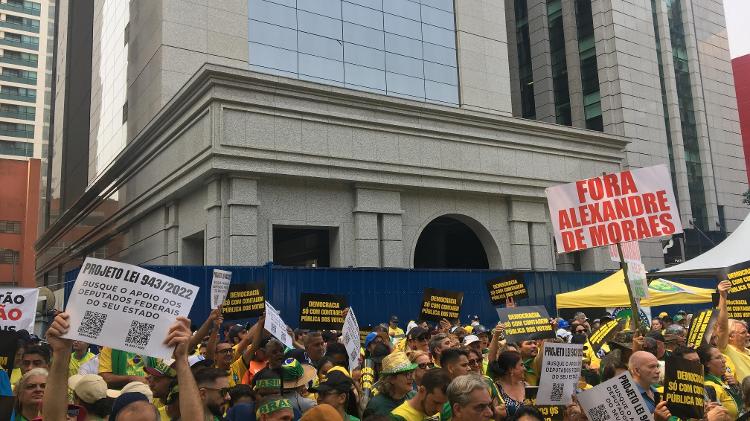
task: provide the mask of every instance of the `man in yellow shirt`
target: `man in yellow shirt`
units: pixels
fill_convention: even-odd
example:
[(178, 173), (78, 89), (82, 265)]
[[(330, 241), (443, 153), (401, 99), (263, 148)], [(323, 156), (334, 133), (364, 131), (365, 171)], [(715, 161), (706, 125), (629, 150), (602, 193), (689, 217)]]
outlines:
[(445, 369), (431, 369), (425, 373), (415, 395), (410, 399), (404, 402), (393, 410), (391, 414), (392, 419), (399, 421), (421, 421), (426, 418), (438, 414), (448, 400), (446, 393), (447, 388), (451, 381), (451, 377)]
[(90, 352), (88, 343), (80, 341), (73, 341), (72, 348), (73, 352), (72, 353), (70, 362), (69, 367), (69, 377), (78, 374), (81, 365), (87, 362), (94, 357), (94, 354)]
[(750, 375), (750, 351), (745, 347), (749, 338), (747, 326), (743, 321), (735, 320), (729, 320), (727, 310), (727, 294), (732, 284), (728, 281), (721, 281), (717, 288), (719, 292), (719, 315), (716, 322), (717, 346), (727, 359), (731, 360), (731, 364), (736, 370), (735, 372), (736, 380), (741, 383), (744, 378)]
[(397, 316), (393, 315), (390, 319), (388, 331), (389, 336), (393, 345), (397, 345), (405, 338), (405, 334), (403, 330), (398, 325), (399, 320)]
[(118, 390), (130, 382), (135, 381), (146, 383), (144, 367), (147, 365), (146, 361), (147, 357), (138, 354), (117, 350), (107, 347), (102, 347), (99, 356), (99, 374), (106, 381), (109, 388)]

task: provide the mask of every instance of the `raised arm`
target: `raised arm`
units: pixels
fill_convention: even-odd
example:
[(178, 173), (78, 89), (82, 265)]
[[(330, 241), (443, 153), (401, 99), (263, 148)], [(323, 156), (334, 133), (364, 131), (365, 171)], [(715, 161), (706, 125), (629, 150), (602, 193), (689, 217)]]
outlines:
[(182, 421), (204, 421), (203, 406), (198, 387), (190, 369), (188, 358), (191, 340), (190, 321), (181, 315), (171, 327), (165, 340), (165, 344), (171, 347), (175, 347), (174, 356), (175, 360), (174, 367), (177, 373), (177, 378), (179, 386), (179, 407)]
[(207, 352), (206, 359), (216, 361), (215, 356), (216, 347), (219, 339), (220, 329), (223, 323), (223, 317), (220, 313), (217, 318), (212, 321), (214, 326), (209, 337), (207, 345)]
[(719, 313), (716, 325), (716, 331), (718, 336), (717, 343), (717, 347), (722, 351), (727, 347), (729, 339), (729, 328), (727, 306), (727, 296), (728, 292), (731, 287), (731, 282), (727, 280), (720, 282), (717, 288), (719, 292)]
[(213, 323), (221, 314), (221, 306), (220, 307), (212, 310), (206, 320), (191, 338), (188, 347), (189, 352), (197, 347), (201, 342), (204, 337), (209, 335), (212, 329)]
[[(252, 345), (243, 352), (243, 360), (247, 366), (249, 363), (252, 359), (255, 353), (260, 346), (263, 335), (265, 320), (265, 313), (259, 317), (257, 322), (253, 326), (243, 340), (252, 341)], [(247, 344), (244, 345), (247, 347)]]
[[(68, 385), (67, 383), (70, 360), (72, 349), (72, 340), (60, 338), (68, 331), (69, 327), (68, 319), (69, 317), (67, 313), (58, 313), (46, 334), (46, 338), (53, 352), (53, 357), (47, 380), (47, 385), (49, 392), (67, 390)], [(43, 419), (50, 421), (66, 421), (67, 401), (67, 393), (45, 393), (43, 401), (42, 410)]]

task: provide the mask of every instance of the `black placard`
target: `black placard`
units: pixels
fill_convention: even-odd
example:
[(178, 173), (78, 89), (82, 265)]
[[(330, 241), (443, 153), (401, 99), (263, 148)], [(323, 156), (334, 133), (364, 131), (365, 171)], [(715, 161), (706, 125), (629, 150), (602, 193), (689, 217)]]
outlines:
[(9, 377), (14, 368), (15, 357), (18, 346), (18, 333), (14, 331), (0, 331), (0, 369), (6, 370)]
[(227, 297), (222, 306), (222, 315), (227, 320), (235, 320), (251, 318), (260, 316), (265, 310), (265, 283), (260, 282), (254, 283), (230, 284)]
[(563, 421), (566, 407), (563, 405), (536, 405), (536, 398), (538, 390), (538, 386), (525, 386), (525, 397), (524, 404), (536, 407), (543, 416), (543, 421)]
[(696, 349), (701, 345), (708, 342), (713, 331), (719, 313), (713, 309), (708, 309), (702, 311), (693, 317), (690, 324), (688, 332), (686, 345)]
[(704, 377), (702, 364), (698, 361), (693, 361), (685, 359), (681, 357), (672, 356), (665, 359), (665, 366), (664, 389), (663, 399), (667, 400), (667, 405), (672, 415), (682, 419), (703, 419), (704, 411)]
[(300, 322), (299, 326), (301, 329), (322, 330), (341, 330), (344, 322), (343, 312), (347, 305), (347, 300), (345, 296), (341, 295), (310, 293), (302, 293), (300, 300)]
[(441, 319), (456, 320), (460, 319), (460, 311), (463, 299), (463, 292), (455, 291), (442, 290), (431, 288), (426, 288), (423, 293), (423, 300), (422, 300), (419, 320), (434, 321), (440, 321)]
[(616, 319), (608, 322), (600, 327), (589, 336), (589, 343), (591, 346), (594, 353), (597, 353), (604, 344), (614, 338), (614, 336), (624, 328), (626, 321), (625, 319)]
[(513, 298), (514, 301), (528, 297), (528, 291), (525, 285), (523, 273), (514, 273), (502, 277), (491, 279), (485, 282), (493, 306), (497, 306), (504, 305), (507, 298)]
[(730, 267), (725, 269), (723, 279), (729, 280), (732, 284), (731, 288), (728, 293), (727, 300), (727, 310), (729, 319), (737, 319), (746, 321), (750, 321), (750, 260)]
[(508, 343), (515, 343), (527, 340), (532, 340), (554, 338), (555, 334), (547, 312), (544, 306), (523, 306), (525, 307), (496, 308), (501, 323), (505, 326), (504, 332), (505, 338)]

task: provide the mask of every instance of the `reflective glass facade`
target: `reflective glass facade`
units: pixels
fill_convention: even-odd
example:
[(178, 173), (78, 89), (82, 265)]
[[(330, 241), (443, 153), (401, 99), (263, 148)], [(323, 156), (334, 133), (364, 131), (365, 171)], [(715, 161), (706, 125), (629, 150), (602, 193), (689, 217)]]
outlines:
[(597, 64), (591, 4), (591, 0), (575, 0), (575, 10), (580, 61), (580, 68), (586, 128), (594, 130), (603, 131), (603, 125)]
[(259, 71), (356, 89), (426, 101), (458, 105), (458, 80), (453, 0), (249, 0), (249, 60), (251, 69)]
[(556, 123), (570, 126), (572, 123), (566, 59), (561, 0), (547, 0), (547, 6), (552, 72), (555, 105)]
[(532, 65), (530, 47), (530, 41), (528, 19), (528, 7), (527, 0), (515, 0), (514, 8), (516, 28), (516, 37), (519, 74), (520, 94), (521, 100), (522, 118), (536, 119)]

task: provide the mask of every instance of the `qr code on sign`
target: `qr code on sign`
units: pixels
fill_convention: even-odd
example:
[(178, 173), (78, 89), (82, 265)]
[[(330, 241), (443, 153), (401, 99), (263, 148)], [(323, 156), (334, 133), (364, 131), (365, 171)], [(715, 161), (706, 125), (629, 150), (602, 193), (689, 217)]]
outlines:
[(608, 412), (607, 412), (605, 404), (600, 405), (595, 407), (590, 410), (588, 415), (590, 421), (608, 421), (611, 419)]
[(78, 330), (78, 334), (84, 337), (95, 339), (98, 337), (102, 330), (104, 324), (107, 318), (107, 314), (91, 311), (85, 311), (84, 315)]
[(126, 344), (139, 349), (145, 349), (149, 341), (155, 325), (150, 323), (140, 322), (133, 320), (125, 340)]
[(562, 402), (563, 400), (563, 393), (564, 385), (561, 383), (553, 383), (550, 398), (551, 401), (556, 402)]

